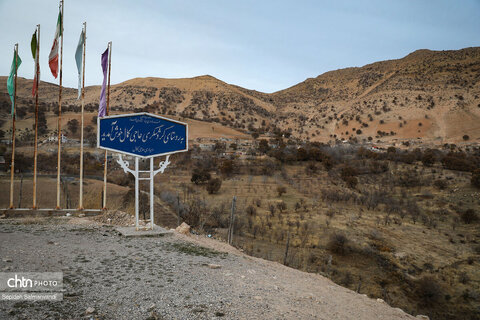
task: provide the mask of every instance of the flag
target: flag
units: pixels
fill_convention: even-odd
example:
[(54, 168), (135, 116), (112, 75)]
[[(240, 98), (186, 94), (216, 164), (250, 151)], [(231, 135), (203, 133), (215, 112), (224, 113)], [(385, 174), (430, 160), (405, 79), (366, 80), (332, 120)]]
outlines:
[(16, 72), (22, 61), (18, 55), (17, 51), (14, 52), (14, 57), (12, 63), (10, 74), (7, 81), (7, 88), (12, 104), (12, 109), (11, 113), (13, 118), (14, 112), (14, 102), (15, 90), (14, 79)]
[(35, 96), (37, 88), (37, 72), (39, 75), (39, 66), (37, 57), (38, 51), (37, 33), (37, 29), (33, 35), (32, 34), (31, 47), (32, 55), (35, 62), (34, 76), (34, 80), (32, 90), (32, 96)]
[(83, 51), (84, 38), (85, 38), (84, 34), (84, 30), (82, 30), (80, 37), (75, 54), (75, 58), (78, 72), (78, 95), (77, 99), (80, 99), (82, 90), (81, 84), (82, 72)]
[(103, 72), (104, 77), (101, 92), (100, 99), (99, 112), (98, 117), (104, 117), (106, 114), (106, 88), (107, 74), (108, 64), (109, 48), (107, 48), (101, 57), (101, 64)]
[(37, 42), (37, 31), (36, 29), (33, 35), (32, 34), (31, 45), (31, 50), (33, 59), (36, 59)]
[(57, 78), (58, 72), (58, 55), (59, 41), (59, 37), (62, 36), (63, 27), (61, 11), (60, 10), (58, 17), (56, 29), (55, 36), (51, 51), (49, 55), (49, 64), (52, 74), (55, 78)]

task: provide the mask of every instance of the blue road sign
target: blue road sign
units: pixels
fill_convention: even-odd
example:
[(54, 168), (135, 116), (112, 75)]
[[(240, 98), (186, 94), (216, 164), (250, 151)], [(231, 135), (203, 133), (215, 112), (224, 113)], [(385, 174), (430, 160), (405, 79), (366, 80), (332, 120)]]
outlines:
[(97, 119), (98, 126), (97, 135), (97, 147), (103, 149), (145, 158), (171, 154), (188, 150), (188, 124), (147, 113), (131, 114), (109, 116)]

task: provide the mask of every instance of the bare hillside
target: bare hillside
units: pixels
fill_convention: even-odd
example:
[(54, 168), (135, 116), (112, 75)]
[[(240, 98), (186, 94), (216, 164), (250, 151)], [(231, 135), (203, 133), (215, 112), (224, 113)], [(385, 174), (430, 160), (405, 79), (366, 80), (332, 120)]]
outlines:
[[(178, 117), (216, 123), (246, 132), (290, 132), (292, 136), (303, 140), (326, 141), (337, 139), (353, 139), (369, 141), (416, 140), (438, 143), (463, 141), (465, 134), (471, 142), (480, 138), (480, 81), (480, 48), (467, 48), (454, 51), (440, 51), (418, 50), (401, 59), (378, 62), (359, 68), (349, 68), (327, 72), (315, 78), (308, 79), (290, 88), (270, 94), (263, 93), (228, 84), (208, 75), (183, 79), (136, 78), (112, 86), (110, 104), (112, 113), (140, 111), (148, 111)], [(42, 82), (40, 100), (42, 105), (53, 111), (58, 101), (58, 86)], [(32, 106), (31, 89), (31, 80), (19, 79), (19, 108)], [(63, 106), (66, 111), (78, 111), (80, 102), (76, 100), (77, 89), (64, 88)], [(86, 89), (87, 110), (94, 113), (97, 109), (101, 86), (91, 86)], [(5, 113), (10, 109), (6, 92), (5, 77), (0, 77), (0, 105)]]

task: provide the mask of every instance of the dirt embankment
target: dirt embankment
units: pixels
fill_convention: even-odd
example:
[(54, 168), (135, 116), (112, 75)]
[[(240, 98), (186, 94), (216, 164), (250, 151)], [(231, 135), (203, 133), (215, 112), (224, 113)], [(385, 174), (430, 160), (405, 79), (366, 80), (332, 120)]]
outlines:
[(91, 221), (76, 219), (30, 220), (25, 224), (5, 220), (0, 223), (0, 267), (1, 271), (62, 271), (64, 275), (64, 298), (62, 302), (22, 303), (6, 302), (0, 303), (0, 319), (42, 319), (46, 318), (83, 319), (88, 308), (96, 319), (260, 319), (415, 319), (399, 309), (344, 288), (319, 275), (305, 273), (276, 263), (250, 257), (218, 241), (201, 237), (176, 234), (165, 238), (123, 238), (110, 226), (103, 226)]

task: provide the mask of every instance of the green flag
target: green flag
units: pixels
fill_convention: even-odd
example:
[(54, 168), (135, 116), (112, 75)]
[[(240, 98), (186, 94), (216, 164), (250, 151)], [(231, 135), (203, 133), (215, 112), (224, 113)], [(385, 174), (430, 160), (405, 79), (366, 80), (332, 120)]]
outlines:
[(38, 88), (37, 87), (37, 77), (39, 74), (39, 67), (37, 53), (38, 55), (38, 40), (37, 31), (36, 29), (33, 35), (32, 34), (31, 45), (31, 49), (33, 58), (35, 61), (34, 75), (34, 79), (32, 89), (32, 96), (34, 97)]
[(31, 47), (32, 55), (33, 59), (36, 59), (37, 43), (37, 30), (35, 30), (34, 34), (32, 36), (31, 43)]
[(18, 55), (17, 51), (14, 52), (14, 57), (12, 63), (10, 74), (7, 81), (7, 88), (10, 98), (12, 102), (12, 116), (13, 118), (14, 110), (14, 100), (15, 92), (14, 79), (16, 72), (22, 61)]

